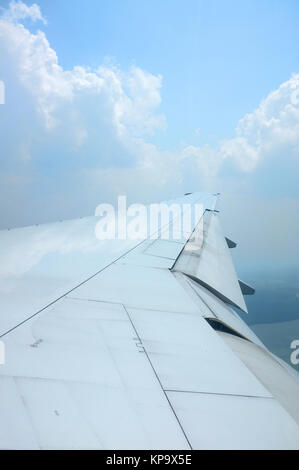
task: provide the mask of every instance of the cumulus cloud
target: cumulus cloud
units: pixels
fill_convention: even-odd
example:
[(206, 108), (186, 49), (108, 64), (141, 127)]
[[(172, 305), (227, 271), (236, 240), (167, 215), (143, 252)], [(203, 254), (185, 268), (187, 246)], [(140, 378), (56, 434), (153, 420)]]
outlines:
[[(299, 74), (293, 76), (265, 98), (258, 108), (239, 121), (233, 138), (221, 142), (216, 146), (199, 146), (189, 145), (174, 151), (162, 150), (151, 143), (151, 135), (167, 129), (166, 118), (160, 112), (162, 77), (133, 66), (127, 72), (113, 65), (91, 69), (78, 65), (70, 70), (63, 69), (56, 54), (43, 31), (33, 32), (23, 24), (25, 19), (46, 23), (37, 4), (30, 6), (13, 1), (0, 18), (0, 77), (6, 84), (6, 105), (0, 107), (1, 171), (1, 197), (0, 208), (4, 216), (3, 225), (8, 221), (14, 225), (33, 222), (32, 217), (38, 217), (38, 221), (89, 213), (104, 199), (108, 201), (120, 193), (133, 194), (141, 200), (146, 200), (155, 194), (157, 198), (171, 197), (186, 190), (210, 190), (221, 189), (227, 177), (225, 172), (228, 165), (238, 176), (237, 181), (257, 174), (259, 169), (275, 162), (278, 170), (282, 159), (297, 159), (299, 151)], [(27, 213), (20, 211), (20, 204), (26, 204)]]
[(207, 167), (205, 173), (216, 174), (227, 161), (232, 161), (240, 171), (246, 173), (250, 173), (257, 169), (266, 159), (272, 159), (279, 151), (283, 159), (284, 155), (299, 157), (299, 74), (294, 74), (290, 79), (281, 85), (278, 89), (271, 92), (261, 103), (258, 108), (251, 113), (246, 114), (239, 122), (236, 128), (235, 137), (231, 139), (224, 140), (216, 148), (206, 147), (188, 147), (183, 153), (192, 154), (201, 161), (204, 154), (208, 154), (204, 160), (208, 159)]
[(234, 158), (240, 167), (246, 171), (252, 171), (257, 167), (261, 160), (271, 156), (275, 152), (285, 150), (294, 154), (299, 155), (299, 109), (297, 97), (299, 90), (299, 74), (295, 74), (277, 89), (269, 94), (255, 111), (242, 118), (238, 124), (236, 131), (236, 138), (224, 143), (222, 147), (225, 156)]
[(75, 114), (79, 115), (80, 111), (86, 115), (86, 110), (80, 108), (79, 100), (87, 99), (92, 95), (95, 100), (94, 106), (104, 103), (97, 101), (103, 97), (110, 110), (111, 123), (120, 135), (129, 130), (138, 134), (150, 133), (164, 124), (163, 116), (154, 115), (155, 108), (160, 104), (160, 90), (162, 80), (160, 76), (154, 76), (136, 67), (132, 67), (128, 73), (123, 73), (115, 67), (101, 67), (93, 71), (78, 65), (69, 71), (62, 69), (58, 62), (56, 52), (51, 48), (44, 32), (39, 31), (35, 34), (32, 33), (21, 24), (12, 22), (9, 15), (4, 15), (0, 21), (0, 38), (2, 45), (2, 68), (12, 61), (14, 67), (15, 79), (34, 100), (36, 107), (48, 129), (58, 126), (65, 120), (62, 109), (71, 104), (72, 118), (71, 122), (73, 126)]
[(39, 6), (36, 4), (31, 5), (30, 7), (25, 4), (21, 1), (13, 1), (9, 3), (9, 7), (4, 13), (3, 17), (7, 20), (12, 22), (27, 19), (29, 18), (33, 21), (41, 21), (46, 25), (46, 21), (42, 15)]
[[(2, 212), (7, 213), (5, 206), (8, 193), (10, 197), (10, 211), (17, 211), (20, 203), (28, 203), (32, 182), (43, 186), (42, 192), (56, 193), (51, 205), (57, 204), (57, 193), (67, 192), (65, 199), (76, 199), (75, 186), (86, 181), (78, 175), (100, 174), (100, 170), (137, 166), (143, 157), (144, 138), (153, 134), (156, 130), (165, 128), (166, 122), (164, 116), (156, 112), (161, 100), (160, 92), (163, 77), (153, 75), (137, 67), (132, 67), (125, 72), (114, 66), (100, 66), (94, 70), (77, 65), (71, 70), (65, 70), (60, 66), (56, 52), (51, 47), (43, 31), (33, 33), (21, 23), (21, 11), (38, 20), (37, 8), (23, 6), (19, 1), (18, 7), (13, 3), (0, 19), (0, 77), (6, 84), (6, 105), (0, 108), (1, 120), (0, 133), (1, 147)], [(81, 210), (90, 212), (104, 194), (105, 181), (100, 179), (95, 184), (98, 188), (92, 200)], [(90, 183), (82, 190), (83, 196), (90, 192)], [(12, 181), (15, 181), (15, 190), (11, 196)], [(26, 220), (21, 218), (20, 223), (31, 222)], [(16, 183), (21, 177), (23, 185)], [(33, 204), (37, 203), (32, 196)], [(18, 204), (17, 197), (20, 191)]]

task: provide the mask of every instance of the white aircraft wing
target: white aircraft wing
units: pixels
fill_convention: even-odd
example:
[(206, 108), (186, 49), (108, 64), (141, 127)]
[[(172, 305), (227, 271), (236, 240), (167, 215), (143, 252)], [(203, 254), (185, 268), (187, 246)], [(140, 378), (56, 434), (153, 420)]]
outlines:
[(236, 245), (222, 233), (215, 205), (217, 196), (195, 193), (175, 201), (184, 215), (187, 203), (203, 205), (204, 215), (194, 219), (191, 229), (180, 238), (163, 236), (169, 226), (160, 225), (157, 240), (147, 236), (140, 240), (97, 240), (94, 230), (97, 218), (90, 218), (0, 232), (0, 338), (5, 348), (5, 361), (0, 367), (0, 448), (7, 449), (273, 449), (299, 449), (299, 375), (268, 351), (232, 307), (238, 307), (242, 316), (247, 311), (242, 292), (252, 290), (237, 279), (229, 249)]

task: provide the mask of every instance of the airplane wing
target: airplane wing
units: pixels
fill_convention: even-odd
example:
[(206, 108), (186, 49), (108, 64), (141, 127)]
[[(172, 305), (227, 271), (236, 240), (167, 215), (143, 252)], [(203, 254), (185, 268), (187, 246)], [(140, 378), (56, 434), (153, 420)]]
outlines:
[(180, 238), (163, 236), (168, 227), (160, 223), (157, 238), (98, 240), (95, 235), (96, 217), (4, 231), (0, 231), (0, 338), (5, 349), (5, 361), (0, 367), (0, 449), (299, 449), (299, 375), (270, 353), (241, 318), (247, 311), (243, 293), (252, 293), (252, 289), (237, 278), (230, 252), (235, 244), (223, 234), (216, 206), (217, 195), (194, 193), (172, 202), (180, 205), (182, 218), (187, 206), (201, 203), (204, 213), (193, 219), (192, 227)]

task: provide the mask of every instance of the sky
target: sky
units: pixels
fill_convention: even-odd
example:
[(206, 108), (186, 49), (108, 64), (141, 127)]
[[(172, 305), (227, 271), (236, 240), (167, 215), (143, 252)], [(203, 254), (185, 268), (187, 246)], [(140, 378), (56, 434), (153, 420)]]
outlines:
[(298, 185), (299, 151), (299, 2), (295, 0), (112, 0), (63, 0), (15, 1), (0, 0), (0, 79), (5, 85), (5, 104), (0, 105), (0, 229), (90, 215), (101, 202), (115, 203), (118, 194), (126, 194), (130, 202), (153, 202), (180, 196), (186, 192), (199, 191), (221, 192), (221, 215), (226, 234), (239, 243), (238, 263), (251, 267), (298, 265), (299, 196)]

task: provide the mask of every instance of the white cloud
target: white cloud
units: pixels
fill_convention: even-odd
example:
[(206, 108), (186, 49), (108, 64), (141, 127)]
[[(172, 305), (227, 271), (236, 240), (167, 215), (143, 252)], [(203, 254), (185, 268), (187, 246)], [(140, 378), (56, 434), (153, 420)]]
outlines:
[(59, 64), (56, 53), (51, 47), (44, 33), (39, 31), (34, 35), (20, 23), (11, 22), (11, 18), (18, 19), (22, 16), (10, 12), (24, 11), (38, 19), (36, 5), (29, 7), (19, 2), (16, 10), (15, 3), (11, 4), (9, 12), (4, 14), (0, 20), (0, 39), (3, 49), (2, 68), (5, 69), (5, 62), (13, 61), (17, 82), (35, 99), (34, 103), (42, 116), (47, 129), (57, 126), (65, 119), (63, 108), (72, 105), (72, 124), (76, 115), (83, 114), (87, 117), (86, 110), (81, 109), (76, 99), (93, 96), (95, 101), (93, 106), (97, 106), (98, 97), (104, 97), (106, 103), (109, 108), (112, 123), (119, 134), (142, 135), (154, 132), (157, 128), (164, 127), (165, 123), (164, 117), (160, 115), (155, 115), (155, 109), (161, 103), (160, 90), (162, 83), (162, 77), (150, 74), (136, 67), (132, 67), (128, 73), (124, 73), (115, 67), (101, 67), (93, 71), (78, 65), (71, 70), (63, 70)]
[(245, 116), (239, 123), (236, 130), (237, 135), (236, 140), (241, 139), (240, 146), (245, 145), (245, 153), (249, 155), (249, 158), (252, 164), (248, 166), (248, 170), (254, 169), (258, 164), (260, 160), (269, 156), (274, 152), (285, 147), (290, 151), (295, 152), (298, 157), (299, 145), (299, 103), (294, 98), (299, 91), (299, 74), (294, 74), (289, 80), (284, 83), (276, 90), (272, 91), (254, 112)]
[(220, 155), (222, 156), (223, 160), (232, 158), (240, 169), (245, 172), (249, 172), (255, 169), (258, 163), (260, 157), (259, 148), (257, 145), (251, 145), (246, 137), (241, 135), (232, 139), (224, 141), (221, 145), (220, 150)]
[(39, 6), (36, 4), (31, 5), (30, 7), (25, 4), (21, 1), (11, 1), (8, 10), (6, 10), (4, 14), (4, 18), (8, 21), (12, 21), (13, 22), (22, 20), (30, 18), (33, 21), (41, 21), (46, 25), (46, 21), (42, 15)]

